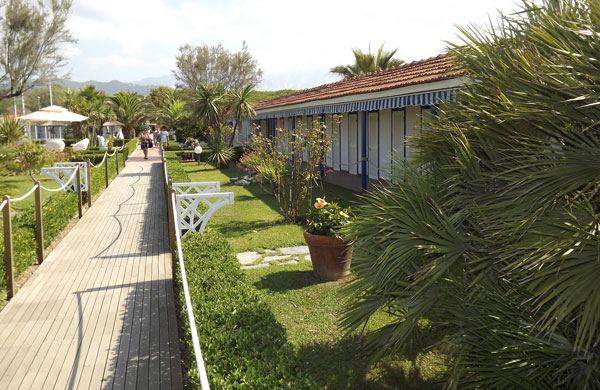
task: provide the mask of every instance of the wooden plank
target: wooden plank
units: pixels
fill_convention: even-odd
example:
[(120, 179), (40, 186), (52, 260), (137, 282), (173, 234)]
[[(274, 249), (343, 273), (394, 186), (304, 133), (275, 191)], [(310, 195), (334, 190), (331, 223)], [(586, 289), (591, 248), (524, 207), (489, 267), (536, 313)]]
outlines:
[[(131, 388), (182, 388), (176, 324), (170, 287), (170, 265), (165, 255), (168, 237), (165, 232), (164, 198), (160, 160), (153, 152), (149, 162), (134, 158), (44, 262), (10, 303), (0, 313), (0, 388)], [(120, 230), (115, 218), (121, 222)]]

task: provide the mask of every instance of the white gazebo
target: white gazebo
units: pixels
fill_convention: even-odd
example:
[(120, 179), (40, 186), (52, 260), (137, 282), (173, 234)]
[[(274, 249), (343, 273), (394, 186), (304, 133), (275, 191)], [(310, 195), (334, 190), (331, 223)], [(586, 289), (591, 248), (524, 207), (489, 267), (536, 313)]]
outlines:
[(110, 138), (123, 139), (124, 137), (122, 131), (124, 124), (118, 121), (110, 121), (102, 124), (102, 136), (105, 138)]
[(40, 110), (20, 117), (20, 119), (27, 121), (27, 134), (30, 139), (38, 140), (57, 139), (61, 139), (63, 134), (62, 130), (66, 125), (67, 123), (76, 122), (80, 122), (87, 119), (88, 117), (74, 113), (60, 106), (51, 105)]

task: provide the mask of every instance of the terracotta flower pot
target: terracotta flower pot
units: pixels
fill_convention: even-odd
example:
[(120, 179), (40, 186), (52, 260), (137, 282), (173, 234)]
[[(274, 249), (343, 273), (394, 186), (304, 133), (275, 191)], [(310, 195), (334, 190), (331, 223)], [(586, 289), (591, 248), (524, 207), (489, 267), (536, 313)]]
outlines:
[(351, 242), (344, 241), (338, 238), (311, 234), (305, 231), (304, 236), (310, 251), (311, 259), (314, 271), (314, 275), (319, 279), (328, 281), (337, 280), (347, 275), (349, 271), (351, 263), (352, 251)]

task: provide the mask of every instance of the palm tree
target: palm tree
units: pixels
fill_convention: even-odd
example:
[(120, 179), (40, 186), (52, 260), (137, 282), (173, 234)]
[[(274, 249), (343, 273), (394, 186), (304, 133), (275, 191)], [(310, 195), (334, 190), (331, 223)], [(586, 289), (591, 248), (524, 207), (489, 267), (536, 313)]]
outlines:
[(183, 125), (187, 121), (189, 120), (189, 114), (186, 103), (182, 100), (177, 99), (173, 98), (169, 98), (163, 103), (164, 105), (158, 108), (158, 117), (161, 122), (170, 128), (176, 129)]
[(489, 388), (573, 389), (600, 388), (600, 237), (599, 136), (597, 99), (600, 94), (600, 83), (592, 82), (600, 72), (595, 38), (600, 31), (600, 3), (594, 0), (564, 1), (547, 0), (540, 3), (525, 2), (523, 11), (504, 18), (490, 34), (464, 28), (462, 43), (451, 47), (451, 55), (469, 78), (453, 103), (445, 103), (414, 143), (421, 152), (414, 167), (408, 167), (395, 175), (399, 185), (386, 186), (366, 196), (355, 210), (360, 217), (350, 233), (356, 238), (353, 260), (355, 278), (348, 289), (352, 302), (344, 316), (348, 330), (360, 328), (378, 311), (394, 314), (396, 320), (370, 337), (370, 347), (381, 354), (400, 349), (423, 331), (422, 318), (428, 319), (433, 332), (444, 332), (443, 348), (450, 353), (448, 387), (464, 389)]
[[(71, 89), (67, 89), (62, 95), (63, 103), (70, 111), (84, 115), (84, 101), (83, 97), (79, 95), (77, 91)], [(82, 123), (80, 122), (74, 122), (69, 125), (74, 131), (77, 139), (83, 138)]]
[(113, 105), (113, 109), (117, 119), (124, 124), (124, 128), (127, 134), (126, 138), (131, 138), (135, 137), (135, 130), (143, 124), (147, 117), (147, 105), (142, 96), (136, 93), (122, 91), (115, 94), (111, 99)]
[(228, 110), (227, 92), (222, 84), (212, 84), (208, 85), (200, 84), (193, 100), (194, 113), (201, 122), (213, 132), (218, 131), (223, 123), (226, 114)]
[(243, 90), (237, 91), (232, 91), (230, 94), (230, 105), (235, 121), (231, 137), (228, 145), (232, 147), (238, 125), (239, 125), (244, 117), (250, 117), (256, 115), (256, 113), (252, 106), (251, 100), (253, 96), (254, 89), (254, 85), (248, 85)]
[(5, 118), (0, 121), (0, 142), (2, 143), (11, 144), (17, 142), (25, 137), (25, 125), (21, 120), (17, 119), (9, 119)]
[(103, 122), (114, 117), (110, 104), (110, 100), (107, 95), (103, 92), (96, 90), (95, 86), (91, 85), (87, 85), (79, 89), (76, 94), (68, 90), (63, 96), (65, 103), (70, 110), (87, 116), (88, 134), (91, 143), (93, 144), (95, 139), (94, 135), (100, 128)]
[(391, 68), (403, 64), (403, 60), (393, 58), (398, 49), (395, 49), (391, 51), (384, 51), (384, 44), (382, 44), (378, 50), (376, 56), (370, 53), (363, 53), (360, 49), (354, 48), (352, 49), (355, 59), (355, 63), (350, 65), (340, 65), (330, 69), (330, 72), (341, 76), (345, 79), (359, 75)]

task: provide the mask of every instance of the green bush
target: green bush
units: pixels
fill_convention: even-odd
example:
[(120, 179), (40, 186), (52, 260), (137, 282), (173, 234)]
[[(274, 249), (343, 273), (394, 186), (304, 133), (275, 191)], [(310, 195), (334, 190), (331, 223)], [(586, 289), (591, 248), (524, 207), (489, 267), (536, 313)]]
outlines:
[(167, 167), (168, 173), (172, 178), (173, 182), (189, 182), (190, 180), (187, 174), (178, 159), (178, 153), (170, 151), (165, 153), (167, 161)]
[(172, 141), (168, 144), (170, 145), (164, 145), (164, 149), (166, 150), (173, 151), (179, 151), (184, 150), (183, 146), (173, 141)]
[[(315, 388), (316, 384), (304, 373), (299, 359), (292, 346), (287, 340), (284, 328), (277, 321), (267, 303), (263, 302), (254, 287), (246, 281), (245, 277), (225, 240), (215, 233), (208, 232), (203, 235), (192, 234), (183, 241), (183, 249), (190, 292), (200, 344), (207, 369), (208, 379), (213, 389), (236, 389), (240, 388), (257, 389), (302, 389)], [(195, 367), (195, 361), (186, 312), (182, 314), (187, 360), (190, 367)], [(188, 379), (190, 387), (199, 387), (198, 374), (195, 368), (188, 368)], [(185, 311), (184, 291), (180, 288), (179, 298), (181, 309)], [(182, 283), (179, 276), (178, 283)]]
[(123, 139), (125, 140), (119, 139), (114, 139), (113, 141), (113, 145), (117, 147), (121, 147), (124, 144), (129, 144), (133, 141), (135, 144), (137, 141), (137, 139)]
[[(19, 275), (31, 265), (37, 261), (36, 252), (37, 244), (35, 238), (35, 210), (33, 205), (22, 211), (12, 218), (13, 236), (13, 247), (14, 269), (15, 277)], [(51, 197), (44, 203), (43, 208), (44, 246), (46, 249), (62, 231), (77, 212), (77, 198), (75, 193), (63, 193), (61, 192)], [(3, 260), (0, 265), (0, 275), (2, 280), (5, 281), (6, 275)], [(3, 235), (0, 239), (0, 257), (3, 258), (4, 254), (4, 243)]]

